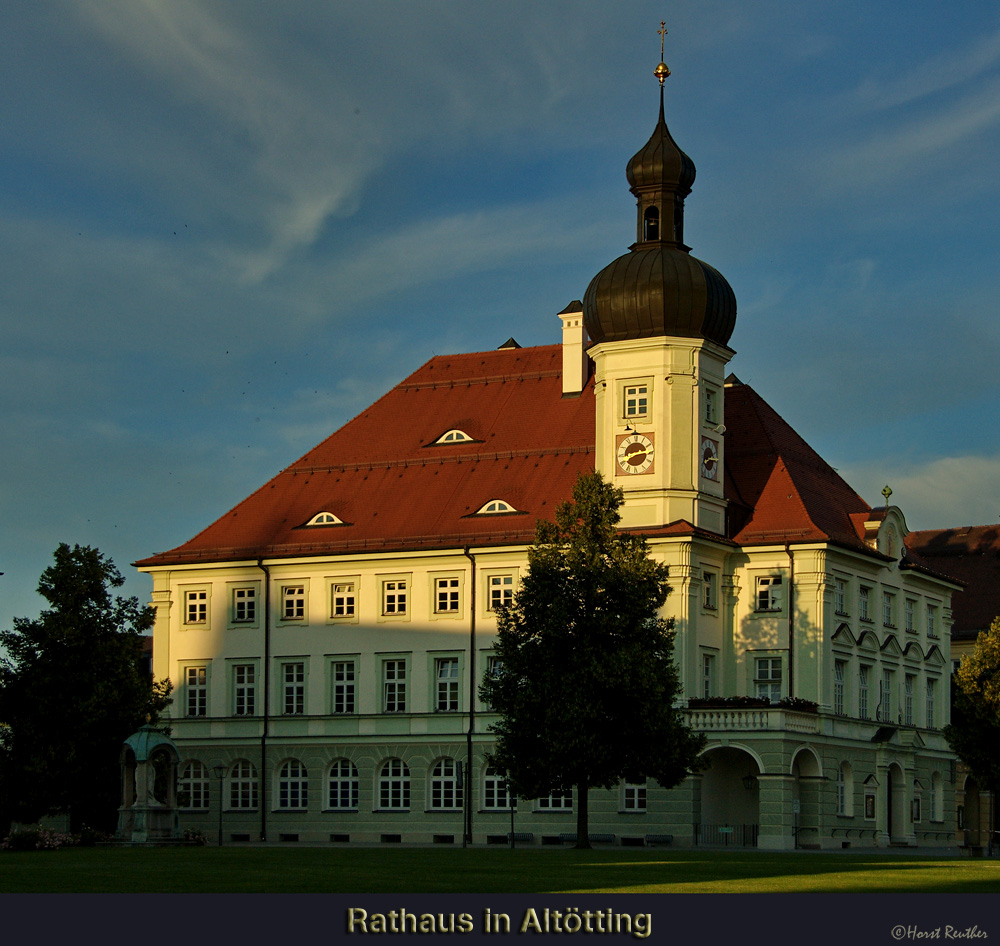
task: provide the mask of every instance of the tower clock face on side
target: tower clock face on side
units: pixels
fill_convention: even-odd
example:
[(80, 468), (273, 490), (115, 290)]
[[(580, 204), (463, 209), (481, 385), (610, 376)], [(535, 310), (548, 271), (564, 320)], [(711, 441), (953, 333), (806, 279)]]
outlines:
[(629, 475), (646, 473), (651, 470), (654, 459), (654, 448), (651, 436), (635, 433), (619, 437), (616, 452), (617, 463), (620, 471)]
[(701, 459), (700, 468), (702, 477), (709, 480), (717, 481), (719, 477), (719, 468), (718, 445), (711, 438), (703, 437), (701, 441)]

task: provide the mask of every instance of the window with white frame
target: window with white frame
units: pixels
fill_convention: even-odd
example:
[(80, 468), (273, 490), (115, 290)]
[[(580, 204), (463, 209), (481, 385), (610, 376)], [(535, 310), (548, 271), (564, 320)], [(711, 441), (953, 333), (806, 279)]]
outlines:
[(845, 715), (845, 688), (846, 662), (842, 660), (834, 660), (834, 690), (833, 709), (835, 714), (840, 715)]
[(382, 615), (404, 615), (407, 611), (407, 580), (389, 580), (382, 583)]
[(710, 610), (717, 610), (718, 606), (718, 574), (709, 570), (703, 570), (703, 608)]
[(435, 613), (457, 613), (460, 608), (459, 578), (455, 577), (435, 579)]
[(232, 623), (252, 623), (256, 621), (256, 588), (235, 588), (232, 592)]
[(203, 810), (209, 808), (210, 800), (209, 792), (210, 788), (209, 774), (205, 765), (197, 760), (191, 760), (181, 768), (177, 785), (177, 799), (178, 807), (184, 809)]
[(567, 789), (563, 790), (556, 790), (545, 796), (536, 798), (536, 808), (539, 810), (571, 810), (573, 806), (572, 801), (572, 789)]
[(914, 726), (914, 685), (915, 677), (910, 674), (904, 674), (904, 698), (903, 721), (904, 725), (910, 726)]
[(934, 728), (936, 725), (936, 696), (937, 680), (929, 677), (926, 681), (925, 708), (925, 724), (927, 728)]
[[(499, 675), (502, 664), (502, 659), (494, 655), (488, 655), (486, 659), (486, 667), (485, 678), (492, 679), (496, 679)], [(492, 709), (491, 705), (487, 704), (487, 709)]]
[(208, 592), (204, 590), (185, 591), (185, 613), (184, 624), (191, 625), (206, 624), (208, 617)]
[(877, 717), (878, 721), (887, 722), (893, 722), (892, 694), (894, 679), (894, 672), (890, 669), (884, 668), (882, 672), (880, 699), (880, 704), (878, 708)]
[(647, 787), (645, 782), (639, 783), (624, 782), (622, 788), (622, 807), (624, 811), (633, 812), (642, 812), (646, 811), (646, 805)]
[(432, 769), (430, 779), (430, 791), (429, 808), (436, 810), (449, 810), (460, 809), (463, 804), (463, 789), (459, 782), (459, 767), (455, 760), (450, 758), (445, 758), (437, 761)]
[(408, 768), (403, 761), (397, 758), (390, 758), (384, 763), (381, 769), (379, 779), (379, 809), (390, 810), (410, 809), (410, 777)]
[(860, 719), (869, 719), (869, 685), (870, 667), (863, 665), (859, 666), (858, 681), (858, 714)]
[(516, 508), (508, 502), (498, 499), (492, 499), (479, 508), (476, 512), (476, 515), (493, 515), (517, 512)]
[(258, 805), (258, 784), (256, 767), (248, 760), (242, 759), (234, 762), (230, 770), (229, 783), (229, 800), (231, 809), (244, 810), (256, 809)]
[(916, 601), (908, 597), (905, 601), (904, 619), (906, 632), (916, 633), (915, 614)]
[(883, 590), (882, 603), (882, 620), (885, 627), (896, 628), (895, 617), (895, 594)]
[(356, 710), (355, 690), (356, 680), (356, 668), (354, 660), (338, 660), (333, 662), (331, 667), (332, 685), (332, 713), (337, 714), (353, 714)]
[(459, 711), (459, 662), (457, 657), (447, 657), (435, 659), (436, 696), (435, 701), (435, 711), (440, 712)]
[(279, 769), (278, 782), (278, 808), (283, 810), (298, 809), (306, 809), (308, 805), (308, 786), (307, 771), (305, 767), (299, 760), (293, 759), (284, 762)]
[(282, 677), (282, 711), (284, 715), (300, 715), (304, 713), (305, 699), (304, 701), (305, 679), (304, 663), (300, 662), (283, 663), (281, 667)]
[(491, 768), (487, 767), (484, 773), (483, 804), (484, 809), (491, 810), (508, 810), (510, 805), (506, 775), (496, 772)]
[(471, 442), (474, 438), (462, 430), (453, 428), (447, 431), (434, 441), (435, 444), (446, 444), (467, 442)]
[(759, 576), (756, 580), (756, 587), (755, 610), (760, 611), (780, 611), (782, 606), (782, 576)]
[(510, 606), (513, 599), (513, 590), (514, 576), (510, 574), (503, 575), (490, 575), (489, 580), (488, 611), (495, 611), (499, 608)]
[(254, 664), (238, 664), (233, 666), (233, 714), (237, 716), (251, 716), (255, 714), (256, 679), (256, 668)]
[(715, 655), (706, 653), (702, 653), (702, 692), (703, 698), (708, 699), (715, 695), (716, 686), (715, 675)]
[(387, 713), (406, 712), (406, 698), (407, 674), (406, 661), (402, 659), (389, 659), (383, 661), (383, 712)]
[(704, 387), (704, 405), (705, 409), (704, 416), (706, 423), (710, 424), (714, 424), (718, 423), (717, 393), (712, 387)]
[(834, 610), (837, 615), (847, 616), (847, 601), (848, 585), (846, 580), (842, 578), (835, 578), (834, 595)]
[(754, 662), (754, 675), (755, 693), (758, 698), (767, 699), (774, 703), (781, 699), (782, 672), (782, 657), (757, 657)]
[(926, 608), (926, 617), (927, 633), (928, 637), (934, 638), (938, 637), (938, 608), (934, 605), (928, 604)]
[(356, 582), (337, 582), (332, 585), (331, 594), (332, 598), (331, 605), (331, 617), (335, 619), (350, 619), (356, 617)]
[(858, 615), (860, 620), (868, 622), (872, 620), (870, 612), (870, 598), (871, 588), (866, 586), (859, 586), (859, 600)]
[(186, 715), (190, 717), (207, 716), (208, 687), (207, 682), (207, 667), (203, 666), (186, 667), (184, 672), (185, 686), (185, 697)]
[(624, 403), (625, 407), (624, 414), (625, 418), (632, 418), (645, 417), (648, 413), (648, 387), (645, 383), (640, 385), (627, 385), (624, 390)]
[(286, 621), (299, 621), (305, 619), (305, 586), (301, 584), (283, 586), (281, 590), (282, 612), (282, 619)]
[(329, 769), (327, 807), (336, 810), (357, 810), (359, 803), (359, 778), (358, 771), (353, 762), (347, 759), (334, 760)]
[(836, 814), (842, 816), (846, 815), (846, 782), (844, 768), (842, 763), (837, 772), (836, 789)]

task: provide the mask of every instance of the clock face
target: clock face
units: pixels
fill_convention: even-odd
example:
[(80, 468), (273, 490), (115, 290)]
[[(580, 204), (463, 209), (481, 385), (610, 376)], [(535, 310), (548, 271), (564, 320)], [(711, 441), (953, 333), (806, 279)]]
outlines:
[(701, 443), (701, 476), (709, 480), (717, 481), (719, 476), (719, 469), (718, 446), (711, 438), (703, 437)]
[(619, 468), (622, 472), (629, 474), (641, 474), (650, 471), (654, 458), (654, 449), (652, 439), (642, 434), (635, 433), (620, 437), (617, 448), (617, 460)]

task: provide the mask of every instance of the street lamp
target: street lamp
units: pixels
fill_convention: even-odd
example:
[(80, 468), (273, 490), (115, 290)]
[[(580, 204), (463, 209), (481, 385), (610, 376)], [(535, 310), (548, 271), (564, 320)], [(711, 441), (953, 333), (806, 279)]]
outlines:
[(223, 808), (224, 804), (223, 793), (223, 783), (226, 772), (226, 765), (219, 764), (213, 767), (214, 774), (218, 780), (219, 784), (218, 796), (219, 800), (218, 846), (222, 846), (223, 840), (223, 834), (222, 830), (223, 824)]

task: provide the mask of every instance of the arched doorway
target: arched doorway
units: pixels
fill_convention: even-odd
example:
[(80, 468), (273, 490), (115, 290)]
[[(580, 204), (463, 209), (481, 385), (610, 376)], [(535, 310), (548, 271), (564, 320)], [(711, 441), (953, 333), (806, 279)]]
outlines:
[(820, 847), (821, 825), (821, 789), (823, 781), (820, 763), (815, 752), (810, 748), (804, 746), (797, 750), (792, 762), (791, 773), (793, 777), (793, 826), (796, 847), (815, 848)]
[(697, 844), (727, 846), (756, 846), (759, 821), (759, 779), (762, 769), (758, 758), (748, 750), (738, 747), (728, 746), (709, 749), (703, 756), (710, 764), (701, 777), (701, 820), (695, 827), (695, 840)]
[(896, 762), (888, 766), (886, 784), (886, 829), (890, 842), (900, 840), (909, 832), (909, 823), (907, 815), (907, 804), (903, 772), (900, 766)]

